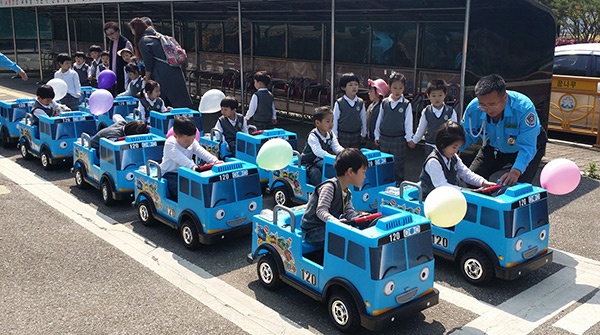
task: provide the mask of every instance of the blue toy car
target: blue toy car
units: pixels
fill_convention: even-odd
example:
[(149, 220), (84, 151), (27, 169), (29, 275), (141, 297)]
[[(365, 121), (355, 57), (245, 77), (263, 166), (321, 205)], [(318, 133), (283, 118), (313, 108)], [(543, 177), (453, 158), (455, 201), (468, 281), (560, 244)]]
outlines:
[[(220, 159), (223, 159), (229, 157), (235, 157), (235, 153), (231, 151), (224, 139), (222, 132), (216, 128), (212, 128), (209, 134), (204, 134), (200, 139), (200, 144), (208, 151), (212, 154)], [(248, 125), (248, 128), (250, 135), (259, 135), (263, 133), (262, 131), (257, 131), (255, 125)], [(236, 135), (236, 141), (238, 138), (237, 133)]]
[(95, 120), (92, 114), (79, 111), (73, 112), (61, 112), (59, 116), (54, 116), (50, 117), (46, 115), (40, 115), (38, 125), (33, 125), (31, 121), (33, 117), (31, 114), (26, 114), (25, 118), (19, 123), (20, 137), (18, 145), (23, 159), (30, 159), (32, 156), (39, 157), (43, 168), (49, 170), (53, 165), (66, 162), (73, 158), (73, 143), (80, 137), (82, 133), (94, 134), (96, 130)]
[(194, 249), (201, 244), (211, 244), (228, 237), (232, 237), (247, 234), (251, 231), (252, 216), (262, 210), (262, 198), (258, 172), (256, 166), (242, 161), (231, 159), (225, 163), (212, 166), (207, 170), (200, 173), (184, 167), (178, 168), (178, 197), (177, 202), (167, 197), (168, 189), (166, 179), (159, 177), (161, 173), (159, 164), (153, 161), (148, 161), (145, 167), (134, 172), (135, 180), (135, 202), (141, 222), (145, 225), (151, 224), (155, 221), (159, 221), (175, 229), (179, 230), (182, 241), (187, 248)]
[[(304, 207), (289, 208), (277, 205), (272, 212), (266, 209), (254, 217), (254, 233), (252, 237), (252, 251), (246, 259), (251, 263), (256, 262), (258, 278), (263, 286), (270, 290), (276, 289), (284, 282), (318, 301), (327, 303), (330, 318), (340, 331), (355, 332), (359, 326), (372, 330), (378, 330), (396, 323), (402, 317), (408, 316), (437, 304), (439, 300), (439, 293), (434, 287), (434, 262), (431, 244), (430, 221), (421, 216), (399, 211), (388, 206), (380, 206), (380, 212), (346, 223), (335, 221), (326, 221), (325, 244), (322, 249), (303, 241), (300, 225)], [(378, 217), (378, 221), (362, 224), (358, 222)], [(362, 230), (355, 226), (368, 226)]]
[[(362, 153), (367, 157), (368, 163), (368, 167), (365, 180), (361, 188), (353, 187), (352, 191), (354, 208), (358, 210), (372, 212), (377, 209), (379, 192), (385, 190), (387, 187), (395, 185), (393, 165), (394, 163), (392, 155), (375, 150), (361, 149)], [(310, 196), (314, 191), (316, 185), (311, 185), (308, 181), (307, 171), (305, 166), (300, 165), (300, 158), (297, 151), (289, 166), (280, 170), (274, 171), (270, 174), (269, 189), (274, 195), (275, 202), (280, 205), (290, 206), (294, 201), (307, 202)], [(323, 161), (322, 181), (335, 177), (336, 175), (334, 168), (335, 155), (326, 155)]]
[(132, 135), (116, 141), (112, 141), (105, 138), (101, 138), (98, 152), (89, 146), (90, 136), (84, 132), (78, 141), (74, 143), (73, 156), (74, 164), (71, 171), (74, 175), (75, 183), (79, 188), (85, 188), (89, 185), (101, 190), (103, 202), (107, 205), (111, 205), (116, 200), (133, 199), (134, 187), (134, 171), (145, 165), (148, 160), (160, 161), (162, 157), (165, 138), (152, 134), (140, 135)]
[(81, 89), (81, 95), (79, 101), (80, 107), (85, 107), (89, 106), (89, 98), (91, 94), (97, 89), (91, 86), (82, 86)]
[(173, 108), (163, 113), (151, 111), (148, 117), (148, 122), (151, 127), (150, 132), (157, 135), (165, 137), (170, 129), (172, 128), (175, 117), (182, 115), (190, 117), (194, 122), (196, 126), (200, 133), (201, 137), (203, 133), (202, 127), (201, 114), (199, 111), (186, 108)]
[[(544, 189), (528, 184), (519, 184), (506, 188), (499, 185), (479, 191), (462, 190), (467, 202), (467, 211), (463, 220), (454, 227), (444, 228), (432, 226), (431, 232), (435, 255), (454, 261), (458, 260), (461, 272), (467, 281), (476, 285), (485, 284), (495, 277), (507, 280), (516, 279), (552, 261), (552, 252), (548, 247), (549, 227), (547, 193)], [(424, 215), (422, 193), (419, 184), (404, 182), (400, 188), (389, 188), (380, 194), (381, 204)]]
[(22, 99), (18, 99), (14, 101), (0, 101), (0, 146), (7, 148), (11, 147), (15, 148), (19, 138), (20, 132), (17, 126), (20, 121), (25, 117), (26, 113), (29, 113), (35, 102), (35, 98), (26, 98)]

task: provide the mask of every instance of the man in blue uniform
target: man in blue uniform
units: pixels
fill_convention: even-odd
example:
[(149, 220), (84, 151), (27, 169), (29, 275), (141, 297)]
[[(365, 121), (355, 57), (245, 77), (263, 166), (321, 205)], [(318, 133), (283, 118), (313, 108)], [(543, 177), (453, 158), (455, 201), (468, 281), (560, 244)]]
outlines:
[(494, 74), (480, 78), (475, 87), (476, 98), (469, 103), (463, 117), (463, 125), (465, 129), (466, 139), (463, 149), (474, 143), (481, 137), (483, 145), (470, 166), (471, 170), (487, 179), (495, 172), (510, 167), (509, 171), (500, 177), (499, 182), (504, 185), (511, 186), (518, 182), (532, 182), (545, 151), (547, 136), (545, 131), (541, 126), (533, 102), (526, 96), (520, 93), (506, 90), (506, 83), (501, 76)]

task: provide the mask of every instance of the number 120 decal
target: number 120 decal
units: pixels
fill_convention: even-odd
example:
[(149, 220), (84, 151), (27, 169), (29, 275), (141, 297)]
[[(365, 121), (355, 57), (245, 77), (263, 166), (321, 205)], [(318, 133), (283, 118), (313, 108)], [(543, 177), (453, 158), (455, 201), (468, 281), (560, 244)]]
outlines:
[(437, 235), (432, 235), (432, 243), (439, 246), (446, 248), (448, 247), (448, 239), (444, 237)]

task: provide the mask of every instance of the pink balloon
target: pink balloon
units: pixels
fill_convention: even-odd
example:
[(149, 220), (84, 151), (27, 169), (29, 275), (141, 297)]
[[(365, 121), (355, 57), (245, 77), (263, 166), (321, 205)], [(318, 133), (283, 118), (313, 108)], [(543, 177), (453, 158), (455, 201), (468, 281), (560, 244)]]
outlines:
[(559, 158), (551, 161), (543, 168), (540, 177), (540, 183), (542, 187), (546, 189), (549, 193), (557, 195), (562, 195), (572, 192), (578, 185), (581, 178), (581, 174), (579, 168), (575, 163), (568, 159), (563, 158)]
[(108, 70), (104, 70), (99, 74), (97, 79), (98, 83), (98, 88), (103, 89), (108, 89), (112, 87), (116, 82), (116, 74), (111, 70), (106, 69)]
[[(168, 138), (175, 134), (174, 133), (172, 126), (167, 132), (166, 137), (167, 138)], [(200, 139), (200, 131), (197, 129), (195, 137), (195, 138), (198, 142)]]
[(90, 112), (94, 115), (100, 115), (105, 113), (109, 111), (113, 106), (113, 102), (114, 100), (112, 94), (108, 91), (104, 89), (100, 89), (93, 91), (89, 98), (89, 106)]

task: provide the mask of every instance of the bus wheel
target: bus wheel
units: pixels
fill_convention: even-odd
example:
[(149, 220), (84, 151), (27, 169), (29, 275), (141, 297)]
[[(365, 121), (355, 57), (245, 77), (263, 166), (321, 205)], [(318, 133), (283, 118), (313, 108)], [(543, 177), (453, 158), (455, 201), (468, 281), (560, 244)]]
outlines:
[(188, 218), (184, 220), (180, 229), (180, 235), (185, 247), (191, 250), (197, 249), (200, 245), (198, 235), (198, 231), (192, 219)]
[(152, 210), (150, 204), (147, 200), (142, 200), (138, 205), (138, 215), (143, 225), (148, 226), (152, 225), (155, 221), (153, 217)]
[(44, 170), (49, 170), (53, 167), (52, 166), (50, 162), (50, 157), (51, 157), (47, 149), (43, 148), (41, 153), (40, 156), (40, 158), (41, 164)]
[(102, 182), (101, 189), (102, 199), (105, 205), (109, 206), (113, 204), (114, 200), (112, 196), (112, 188), (110, 182), (105, 178)]
[(266, 289), (271, 290), (275, 290), (279, 288), (281, 284), (280, 274), (272, 254), (268, 253), (267, 255), (261, 256), (258, 262), (257, 269), (257, 274), (262, 284)]
[(328, 303), (329, 316), (339, 330), (343, 332), (356, 332), (360, 325), (360, 315), (357, 306), (355, 302), (347, 291), (343, 289), (338, 289), (330, 296)]
[(8, 131), (9, 130), (5, 127), (4, 126), (0, 132), (0, 145), (4, 148), (9, 148), (10, 144), (10, 137)]
[(28, 160), (32, 157), (28, 150), (29, 150), (29, 145), (27, 141), (23, 141), (25, 142), (20, 143), (20, 149), (21, 155), (23, 159)]
[(288, 206), (288, 207), (292, 205), (291, 193), (288, 186), (286, 185), (282, 185), (284, 186), (279, 186), (274, 189), (273, 191), (275, 203), (279, 205)]
[(481, 251), (477, 249), (473, 249), (466, 252), (461, 258), (460, 264), (461, 272), (467, 281), (475, 285), (481, 285), (490, 281), (494, 275), (494, 268), (488, 257)]
[(85, 189), (88, 188), (88, 184), (85, 181), (85, 173), (82, 168), (83, 167), (76, 167), (74, 173), (74, 177), (76, 186), (81, 189)]

